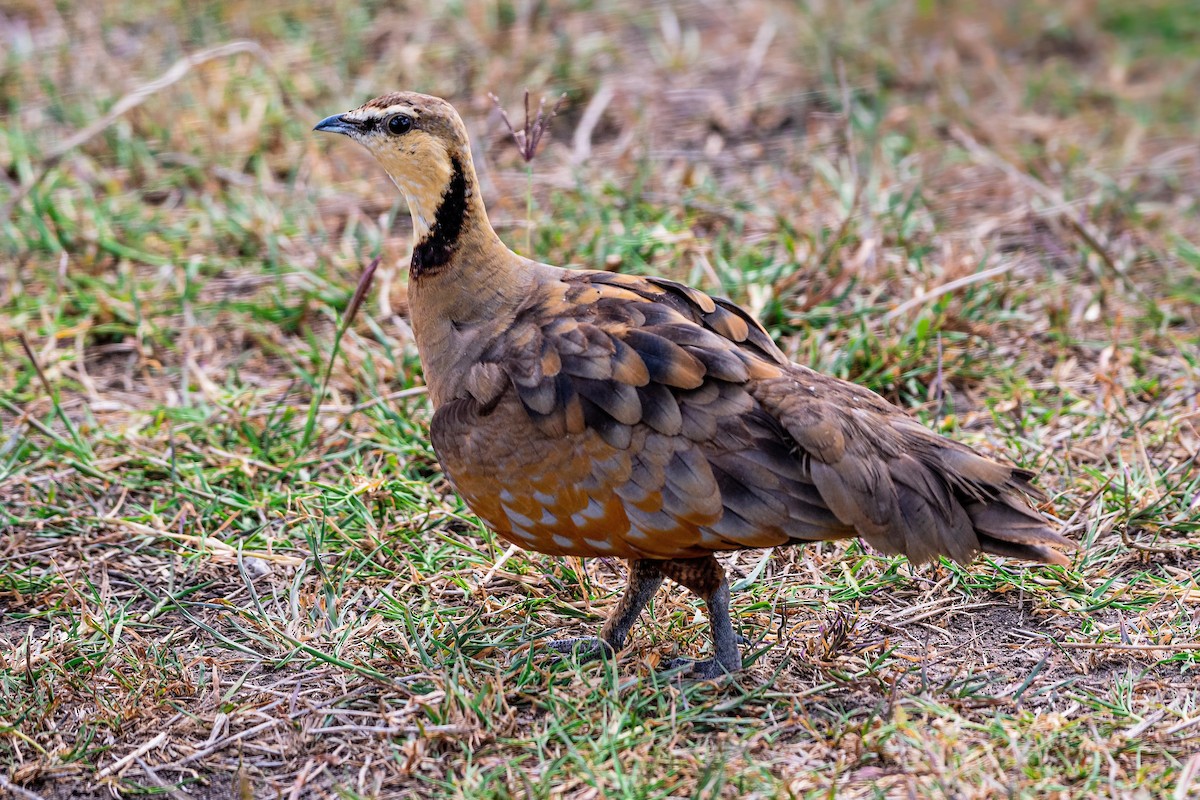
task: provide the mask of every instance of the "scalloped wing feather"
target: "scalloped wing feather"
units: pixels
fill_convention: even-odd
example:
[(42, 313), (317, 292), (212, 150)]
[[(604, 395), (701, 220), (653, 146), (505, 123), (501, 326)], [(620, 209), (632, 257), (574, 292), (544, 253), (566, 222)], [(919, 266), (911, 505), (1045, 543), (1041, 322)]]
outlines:
[(945, 554), (964, 562), (980, 550), (1058, 563), (1064, 558), (1050, 547), (1069, 546), (1025, 500), (1029, 476), (934, 434), (872, 392), (788, 362), (761, 325), (737, 305), (672, 281), (611, 273), (565, 272), (530, 296), (467, 377), (468, 407), (439, 408), (433, 426), (435, 447), (448, 473), (473, 509), (502, 535), (521, 545), (548, 553), (682, 559), (717, 551), (860, 535), (880, 550), (923, 561)]

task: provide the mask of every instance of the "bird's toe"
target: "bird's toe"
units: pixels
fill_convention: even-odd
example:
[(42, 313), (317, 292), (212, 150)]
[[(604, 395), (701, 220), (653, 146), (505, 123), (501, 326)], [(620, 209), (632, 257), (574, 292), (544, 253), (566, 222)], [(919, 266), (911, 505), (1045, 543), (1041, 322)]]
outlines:
[(547, 645), (550, 649), (562, 655), (572, 657), (577, 663), (584, 663), (603, 658), (615, 658), (616, 652), (612, 645), (600, 637), (577, 637), (573, 638), (550, 640)]
[(679, 669), (678, 677), (684, 680), (712, 680), (724, 677), (731, 674), (740, 668), (740, 663), (736, 666), (722, 664), (718, 659), (696, 660), (681, 657), (671, 659), (665, 663), (665, 668), (662, 672), (673, 673)]

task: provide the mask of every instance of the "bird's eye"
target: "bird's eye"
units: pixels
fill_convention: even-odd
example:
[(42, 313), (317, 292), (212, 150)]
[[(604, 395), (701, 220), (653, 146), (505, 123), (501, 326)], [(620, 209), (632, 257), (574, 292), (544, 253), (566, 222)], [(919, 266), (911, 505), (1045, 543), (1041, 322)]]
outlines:
[(403, 135), (411, 130), (413, 122), (412, 118), (402, 114), (398, 114), (389, 118), (386, 123), (387, 130), (392, 134), (397, 135)]

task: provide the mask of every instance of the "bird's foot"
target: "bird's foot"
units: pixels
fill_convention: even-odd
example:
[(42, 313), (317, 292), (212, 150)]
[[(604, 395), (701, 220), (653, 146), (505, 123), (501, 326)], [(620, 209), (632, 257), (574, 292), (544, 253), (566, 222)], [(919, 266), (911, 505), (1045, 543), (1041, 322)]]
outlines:
[(695, 660), (681, 657), (671, 659), (665, 663), (665, 672), (672, 672), (679, 669), (683, 669), (678, 677), (687, 680), (712, 680), (721, 678), (731, 674), (741, 669), (741, 659), (739, 655), (736, 663), (723, 663), (717, 658), (702, 660)]
[(572, 656), (577, 663), (586, 663), (598, 659), (616, 657), (616, 651), (610, 643), (598, 637), (579, 637), (573, 638), (552, 640), (547, 642), (548, 648), (566, 656)]

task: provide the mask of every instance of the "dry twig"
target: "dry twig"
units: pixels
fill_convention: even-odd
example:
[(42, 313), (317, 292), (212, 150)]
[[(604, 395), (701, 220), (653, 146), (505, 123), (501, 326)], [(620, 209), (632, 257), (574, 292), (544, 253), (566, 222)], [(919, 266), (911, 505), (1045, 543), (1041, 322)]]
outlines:
[(194, 53), (176, 61), (162, 76), (139, 87), (119, 99), (106, 114), (57, 145), (43, 158), (38, 171), (31, 181), (16, 192), (0, 213), (0, 218), (8, 218), (13, 210), (45, 177), (48, 173), (67, 153), (88, 141), (125, 114), (141, 105), (152, 96), (180, 81), (197, 66), (214, 60), (245, 53), (251, 53), (269, 66), (269, 58), (265, 49), (255, 41), (235, 41)]

